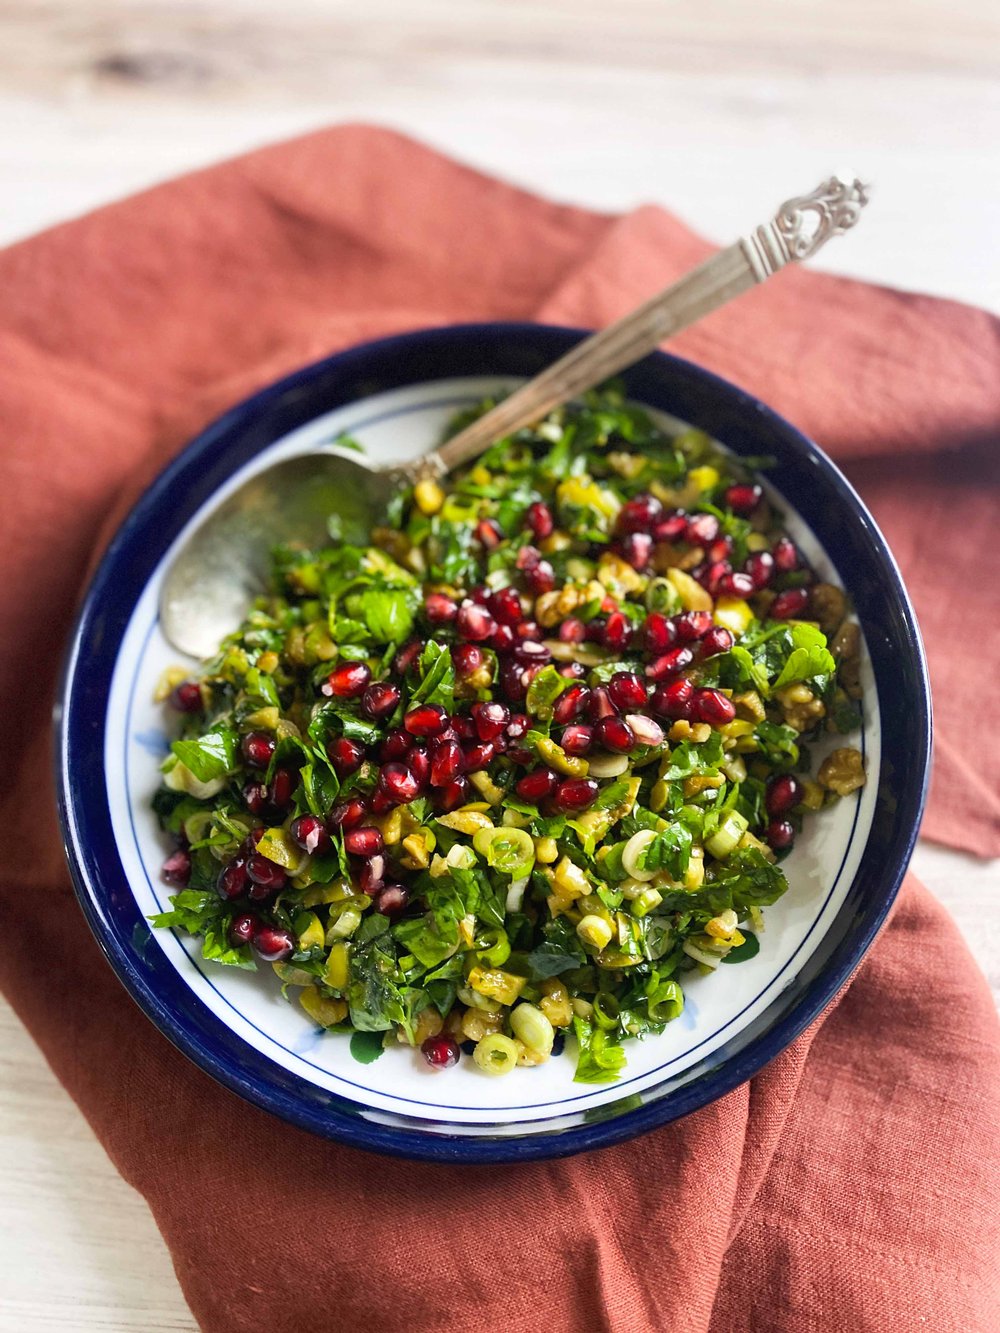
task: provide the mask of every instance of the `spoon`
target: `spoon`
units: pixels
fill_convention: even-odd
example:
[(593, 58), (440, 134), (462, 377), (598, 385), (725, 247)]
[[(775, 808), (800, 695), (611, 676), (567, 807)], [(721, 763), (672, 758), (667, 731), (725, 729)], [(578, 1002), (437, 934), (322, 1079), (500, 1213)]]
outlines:
[(866, 185), (832, 177), (807, 195), (785, 201), (773, 219), (710, 258), (624, 318), (580, 342), (564, 356), (439, 447), (406, 464), (376, 468), (357, 455), (334, 445), (280, 461), (251, 478), (215, 508), (187, 538), (163, 580), (159, 614), (164, 634), (174, 647), (199, 659), (214, 653), (224, 635), (235, 630), (266, 583), (272, 548), (280, 542), (311, 548), (329, 543), (328, 517), (340, 516), (344, 540), (363, 541), (394, 490), (421, 477), (438, 478), (478, 456), (496, 440), (541, 420), (549, 412), (637, 362), (669, 337), (774, 274), (788, 263), (808, 259), (831, 237), (853, 228), (869, 198)]

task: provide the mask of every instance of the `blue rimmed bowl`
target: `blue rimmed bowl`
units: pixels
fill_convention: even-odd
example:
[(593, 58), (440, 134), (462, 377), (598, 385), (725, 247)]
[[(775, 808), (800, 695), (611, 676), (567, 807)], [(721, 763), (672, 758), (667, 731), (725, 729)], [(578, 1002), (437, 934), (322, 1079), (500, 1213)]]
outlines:
[(487, 324), (434, 329), (365, 344), (304, 369), (240, 404), (200, 435), (160, 475), (124, 521), (91, 582), (70, 646), (57, 718), (60, 807), (67, 854), (82, 908), (113, 969), (153, 1022), (202, 1069), (245, 1098), (308, 1130), (372, 1150), (432, 1160), (478, 1162), (551, 1157), (608, 1145), (691, 1112), (749, 1079), (800, 1033), (845, 983), (872, 942), (898, 890), (916, 838), (928, 780), (931, 726), (926, 668), (914, 616), (894, 561), (868, 511), (834, 464), (810, 441), (756, 399), (706, 371), (664, 353), (650, 355), (625, 376), (629, 395), (668, 423), (695, 425), (738, 455), (775, 457), (768, 488), (787, 516), (787, 527), (821, 576), (848, 589), (863, 631), (864, 717), (858, 738), (869, 776), (866, 787), (811, 824), (786, 864), (792, 889), (770, 910), (759, 955), (738, 967), (687, 982), (685, 1013), (660, 1036), (627, 1045), (628, 1065), (616, 1085), (576, 1085), (568, 1055), (500, 1080), (487, 1078), (469, 1060), (442, 1076), (403, 1046), (368, 1063), (346, 1036), (316, 1031), (300, 1009), (283, 1001), (268, 968), (252, 975), (203, 961), (195, 941), (147, 926), (148, 915), (165, 909), (168, 890), (158, 876), (166, 848), (149, 806), (170, 723), (152, 697), (158, 676), (179, 658), (164, 640), (157, 617), (159, 585), (174, 552), (192, 526), (248, 476), (281, 457), (318, 448), (346, 431), (380, 461), (410, 457), (429, 449), (455, 410), (536, 373), (584, 336), (581, 331), (533, 325)]

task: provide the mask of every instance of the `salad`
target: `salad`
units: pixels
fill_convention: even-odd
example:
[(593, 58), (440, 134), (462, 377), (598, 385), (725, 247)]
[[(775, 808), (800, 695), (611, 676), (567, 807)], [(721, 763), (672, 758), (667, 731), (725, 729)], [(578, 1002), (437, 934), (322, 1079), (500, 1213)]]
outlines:
[[(374, 1048), (403, 1042), (440, 1070), (468, 1055), (489, 1075), (544, 1063), (568, 1042), (579, 1082), (613, 1081), (625, 1065), (627, 1040), (659, 1032), (682, 1012), (686, 981), (756, 955), (766, 908), (790, 888), (781, 864), (807, 821), (866, 781), (858, 749), (837, 744), (813, 773), (810, 743), (860, 726), (859, 633), (840, 588), (816, 580), (750, 468), (694, 429), (671, 435), (611, 385), (500, 442), (444, 484), (428, 479), (399, 492), (366, 546), (341, 541), (335, 516), (323, 550), (277, 549), (271, 586), (196, 679), (173, 668), (158, 689), (181, 719), (153, 806), (175, 846), (162, 871), (176, 891), (153, 925), (199, 936), (205, 958), (244, 969), (270, 964), (285, 991), (320, 1028), (357, 1033)], [(488, 400), (453, 422), (455, 431), (494, 404)]]

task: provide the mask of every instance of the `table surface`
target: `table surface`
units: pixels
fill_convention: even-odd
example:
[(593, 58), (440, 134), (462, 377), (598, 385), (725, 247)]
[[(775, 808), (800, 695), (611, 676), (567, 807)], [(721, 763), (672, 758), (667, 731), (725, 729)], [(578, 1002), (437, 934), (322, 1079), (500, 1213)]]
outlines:
[[(47, 0), (32, 5), (0, 0), (0, 245), (187, 169), (331, 122), (367, 119), (405, 130), (477, 165), (550, 195), (610, 210), (659, 201), (722, 242), (767, 216), (783, 197), (806, 190), (831, 169), (859, 173), (876, 184), (875, 200), (858, 233), (822, 255), (828, 269), (981, 304), (1000, 312), (1000, 163), (1000, 7), (992, 0), (718, 0), (669, 7), (660, 0), (536, 0), (370, 0), (360, 9), (344, 0), (286, 0), (278, 7), (245, 0)], [(3, 1072), (0, 1087), (0, 1331), (194, 1330), (165, 1249), (144, 1202), (120, 1177), (10, 1009), (0, 1002)], [(995, 907), (1000, 868), (921, 843), (913, 868), (950, 909), (1000, 996), (1000, 926)]]

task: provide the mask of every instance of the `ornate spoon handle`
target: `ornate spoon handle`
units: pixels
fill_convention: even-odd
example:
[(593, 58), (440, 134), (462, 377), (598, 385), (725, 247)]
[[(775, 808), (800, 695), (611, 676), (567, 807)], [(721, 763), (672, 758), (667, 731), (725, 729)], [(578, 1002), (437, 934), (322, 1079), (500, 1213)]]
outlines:
[(867, 188), (857, 179), (849, 183), (833, 176), (806, 196), (790, 199), (781, 206), (775, 217), (689, 273), (618, 322), (588, 338), (416, 465), (423, 475), (441, 475), (479, 455), (494, 441), (536, 422), (555, 408), (638, 361), (669, 337), (765, 279), (790, 262), (807, 260), (829, 239), (854, 227), (868, 199)]

